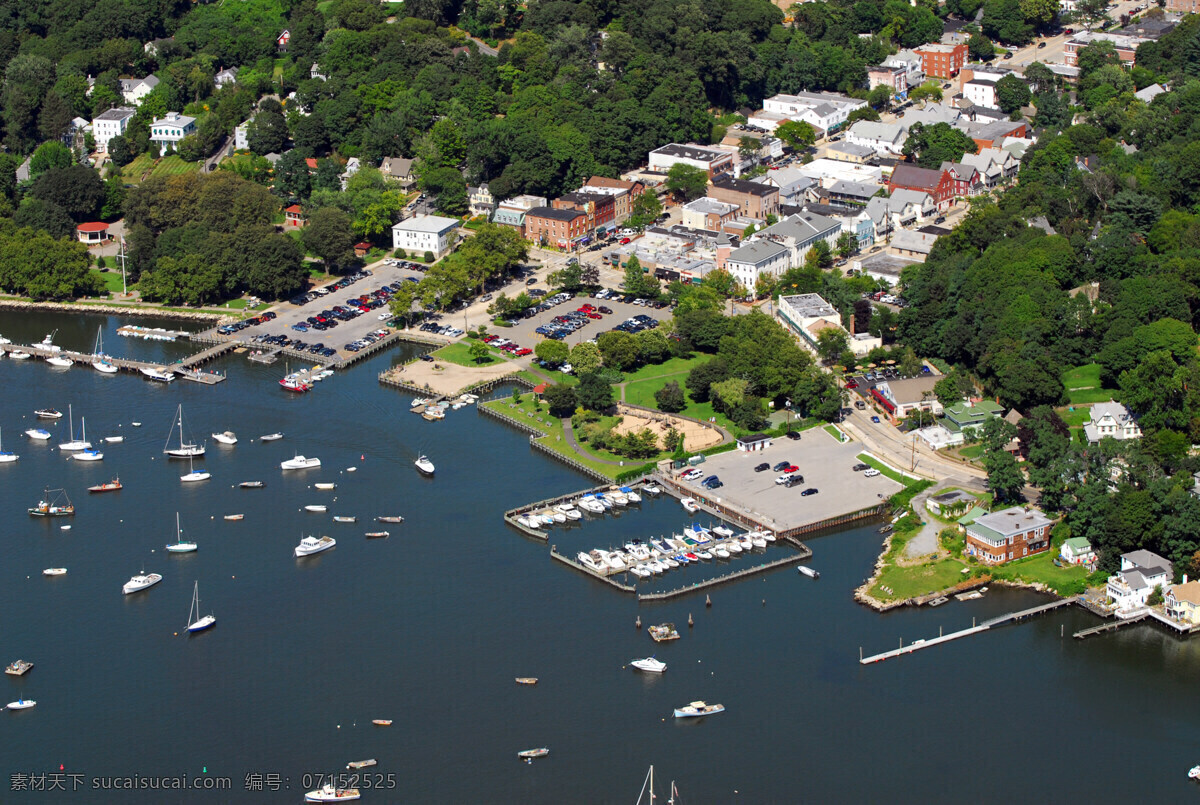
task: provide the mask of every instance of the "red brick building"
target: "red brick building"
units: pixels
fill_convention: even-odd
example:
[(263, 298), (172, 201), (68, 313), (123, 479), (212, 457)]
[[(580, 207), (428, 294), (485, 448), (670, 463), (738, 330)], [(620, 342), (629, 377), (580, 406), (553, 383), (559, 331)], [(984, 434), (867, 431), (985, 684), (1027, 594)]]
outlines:
[(562, 210), (549, 207), (534, 207), (527, 212), (525, 218), (525, 235), (527, 239), (536, 243), (542, 242), (566, 249), (578, 244), (589, 232), (587, 225), (587, 214), (574, 210)]
[(890, 194), (901, 188), (927, 193), (932, 196), (939, 210), (943, 211), (948, 208), (956, 197), (956, 183), (949, 171), (928, 169), (902, 162), (894, 168), (888, 186)]
[(616, 225), (616, 197), (612, 194), (585, 191), (581, 190), (565, 194), (561, 197), (552, 201), (552, 207), (557, 210), (572, 210), (584, 213), (586, 217), (585, 229), (592, 234), (599, 229), (613, 229)]
[(966, 62), (968, 50), (966, 44), (949, 45), (943, 44), (930, 44), (914, 50), (920, 58), (923, 72), (928, 76), (943, 79), (953, 78), (963, 67)]
[(1050, 532), (1056, 522), (1034, 508), (1011, 507), (1007, 509), (978, 517), (975, 521), (965, 527), (965, 555), (974, 557), (984, 564), (998, 564), (1047, 551), (1050, 546)]

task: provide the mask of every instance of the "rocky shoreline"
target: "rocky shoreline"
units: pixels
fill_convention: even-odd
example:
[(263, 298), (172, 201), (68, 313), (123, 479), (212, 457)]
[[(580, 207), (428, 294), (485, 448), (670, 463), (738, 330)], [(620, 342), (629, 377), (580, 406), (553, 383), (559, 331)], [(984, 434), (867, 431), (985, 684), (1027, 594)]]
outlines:
[(0, 300), (0, 310), (37, 311), (76, 313), (85, 313), (139, 317), (151, 317), (216, 324), (238, 320), (238, 316), (197, 311), (185, 311), (133, 306), (52, 302), (36, 302), (28, 300), (10, 300)]

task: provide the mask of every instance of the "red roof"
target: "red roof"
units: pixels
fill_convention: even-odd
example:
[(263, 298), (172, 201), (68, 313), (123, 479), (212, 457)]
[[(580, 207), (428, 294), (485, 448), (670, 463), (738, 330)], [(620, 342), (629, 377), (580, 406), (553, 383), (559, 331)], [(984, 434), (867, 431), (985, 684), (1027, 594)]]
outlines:
[(535, 394), (540, 394), (544, 393), (548, 386), (548, 383), (543, 383), (534, 387), (531, 391)]
[(368, 250), (372, 248), (372, 244), (366, 241), (355, 244), (353, 248), (363, 250)]
[(309, 168), (314, 170), (318, 168), (318, 162), (316, 158), (306, 158), (306, 163)]
[(104, 232), (109, 228), (109, 224), (101, 222), (90, 222), (77, 225), (77, 231), (82, 232)]
[(284, 209), (285, 213), (297, 215), (302, 215), (303, 211), (300, 206), (294, 204)]

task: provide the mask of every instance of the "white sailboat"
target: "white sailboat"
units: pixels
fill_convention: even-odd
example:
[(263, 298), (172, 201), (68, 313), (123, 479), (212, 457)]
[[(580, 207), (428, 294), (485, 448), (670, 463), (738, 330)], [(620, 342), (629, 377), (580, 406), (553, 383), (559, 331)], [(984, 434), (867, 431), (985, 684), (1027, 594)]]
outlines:
[(189, 456), (189, 473), (180, 476), (182, 482), (194, 482), (208, 480), (211, 476), (210, 472), (202, 471), (194, 471), (193, 459)]
[(216, 621), (215, 616), (211, 614), (200, 616), (200, 611), (198, 595), (198, 580), (194, 585), (194, 592), (191, 607), (189, 611), (187, 630), (190, 634), (206, 630), (215, 625)]
[(182, 540), (179, 514), (177, 511), (177, 540), (175, 543), (166, 545), (165, 548), (168, 552), (175, 553), (181, 553), (194, 552), (199, 548), (195, 542)]
[(69, 404), (70, 441), (59, 445), (61, 451), (71, 452), (89, 449), (92, 447), (91, 443), (86, 441), (86, 439), (80, 440), (75, 439), (73, 431), (73, 409)]
[[(182, 405), (180, 404), (177, 411), (177, 417), (173, 420), (171, 430), (162, 452), (172, 458), (190, 458), (205, 455), (205, 446), (184, 441), (184, 433), (182, 413)], [(169, 447), (177, 425), (179, 430), (179, 446), (175, 448)]]
[(102, 329), (98, 329), (96, 345), (94, 349), (94, 356), (95, 360), (92, 363), (93, 368), (102, 373), (107, 374), (113, 374), (118, 372), (118, 367), (113, 364), (107, 355), (103, 353), (102, 333)]
[[(74, 453), (69, 457), (77, 461), (99, 461), (103, 459), (104, 454), (90, 447)], [(85, 418), (81, 418), (82, 434), (82, 442), (91, 445), (86, 439), (86, 423)]]
[(0, 429), (0, 463), (8, 463), (15, 462), (19, 457), (17, 454), (10, 452), (3, 451), (2, 446), (2, 429)]

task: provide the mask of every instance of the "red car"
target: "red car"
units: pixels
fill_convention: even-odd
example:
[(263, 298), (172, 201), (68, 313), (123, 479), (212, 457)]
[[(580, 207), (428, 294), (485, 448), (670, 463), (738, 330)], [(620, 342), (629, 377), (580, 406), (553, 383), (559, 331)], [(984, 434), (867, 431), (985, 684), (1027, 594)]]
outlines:
[(622, 238), (619, 242), (620, 245), (624, 245), (629, 243), (630, 242), (630, 238), (626, 237)]
[(524, 356), (532, 354), (533, 350), (526, 348), (522, 348), (513, 353), (517, 356)]
[(589, 319), (598, 320), (603, 318), (600, 314), (592, 312), (588, 312), (587, 315)]
[(581, 311), (590, 311), (595, 309), (594, 306), (588, 303), (584, 303), (579, 309)]
[(490, 343), (494, 341), (499, 340), (499, 336), (494, 334), (486, 336), (482, 339), (485, 343)]
[(788, 474), (794, 473), (798, 471), (798, 466), (794, 465), (789, 465), (788, 467), (784, 468), (783, 473)]
[(846, 389), (855, 389), (858, 387), (858, 383), (854, 380), (850, 380), (846, 385)]

